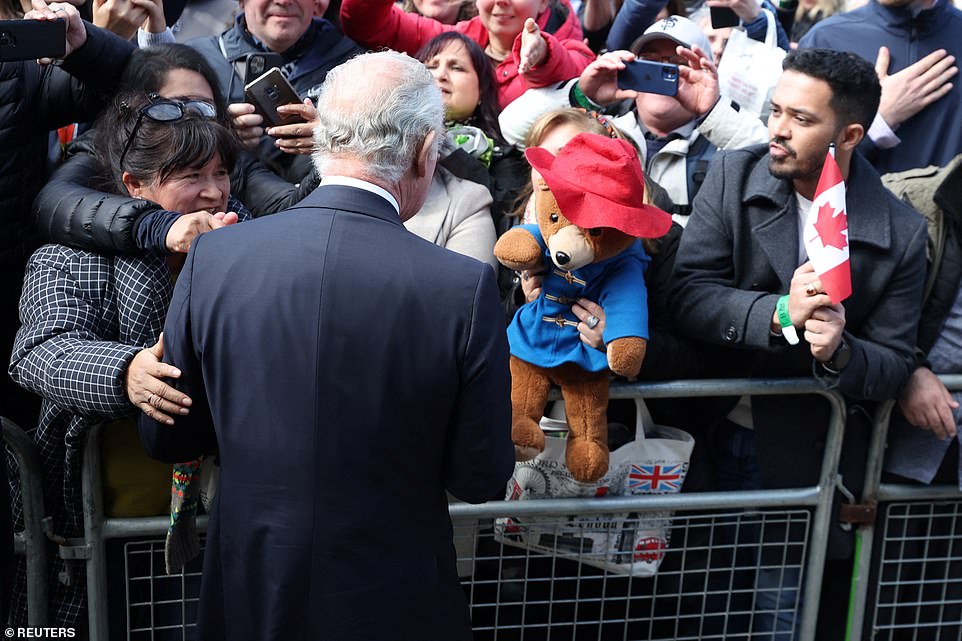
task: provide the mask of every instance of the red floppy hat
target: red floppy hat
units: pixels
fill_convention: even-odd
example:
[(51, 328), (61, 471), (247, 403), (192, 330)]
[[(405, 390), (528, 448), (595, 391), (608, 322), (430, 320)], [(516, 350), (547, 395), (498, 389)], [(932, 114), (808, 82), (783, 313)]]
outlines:
[(611, 227), (638, 238), (657, 238), (667, 233), (672, 223), (671, 215), (654, 206), (643, 204), (645, 187), (643, 174), (636, 150), (628, 142), (591, 133), (583, 133), (576, 136), (561, 149), (557, 156), (540, 147), (527, 148), (525, 154), (531, 166), (541, 174), (557, 201), (563, 215), (574, 224), (582, 228)]

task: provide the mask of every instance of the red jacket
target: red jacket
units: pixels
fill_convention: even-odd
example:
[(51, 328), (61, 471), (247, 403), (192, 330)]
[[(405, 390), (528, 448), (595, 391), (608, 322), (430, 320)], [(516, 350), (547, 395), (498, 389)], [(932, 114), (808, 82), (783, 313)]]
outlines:
[[(462, 33), (476, 42), (483, 48), (488, 45), (488, 32), (478, 17), (452, 25), (445, 25), (433, 19), (405, 12), (394, 4), (394, 0), (343, 0), (341, 11), (342, 24), (346, 35), (368, 49), (387, 47), (413, 55), (425, 44), (440, 33), (453, 30)], [(550, 18), (550, 8), (536, 19), (548, 46), (547, 59), (523, 76), (518, 73), (521, 37), (516, 36), (512, 53), (495, 69), (501, 109), (528, 89), (546, 86), (578, 76), (595, 57), (582, 40), (582, 31), (575, 12), (570, 8), (565, 21), (553, 35), (543, 32)]]

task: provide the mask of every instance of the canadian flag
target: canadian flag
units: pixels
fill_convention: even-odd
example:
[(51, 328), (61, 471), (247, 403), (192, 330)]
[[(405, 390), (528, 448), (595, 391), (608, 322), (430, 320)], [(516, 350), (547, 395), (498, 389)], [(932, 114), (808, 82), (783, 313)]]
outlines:
[(845, 208), (846, 198), (845, 185), (831, 149), (827, 155), (821, 172), (814, 199), (803, 230), (803, 237), (809, 258), (822, 283), (822, 288), (830, 297), (833, 303), (839, 303), (851, 295), (852, 291), (847, 219)]

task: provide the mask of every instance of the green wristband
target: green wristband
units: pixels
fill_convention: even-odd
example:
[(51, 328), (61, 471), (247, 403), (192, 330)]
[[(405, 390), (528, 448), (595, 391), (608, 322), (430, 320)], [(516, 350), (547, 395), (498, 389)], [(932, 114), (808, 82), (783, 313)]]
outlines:
[(800, 341), (796, 330), (791, 320), (788, 308), (789, 298), (788, 294), (779, 298), (776, 305), (776, 311), (783, 336), (790, 345), (797, 345)]
[(592, 103), (581, 90), (578, 82), (575, 82), (572, 89), (571, 96), (577, 107), (578, 106), (589, 111), (597, 110), (599, 106)]

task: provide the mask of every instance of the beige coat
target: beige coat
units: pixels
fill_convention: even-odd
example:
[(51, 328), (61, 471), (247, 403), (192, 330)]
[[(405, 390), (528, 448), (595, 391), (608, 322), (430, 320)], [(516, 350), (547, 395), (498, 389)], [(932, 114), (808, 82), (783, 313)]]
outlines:
[(422, 238), (442, 247), (487, 263), (496, 269), (498, 264), (492, 253), (496, 238), (496, 233), (490, 210), (493, 199), (487, 188), (480, 184), (458, 178), (439, 166), (424, 205), (416, 215), (404, 223), (407, 229)]

